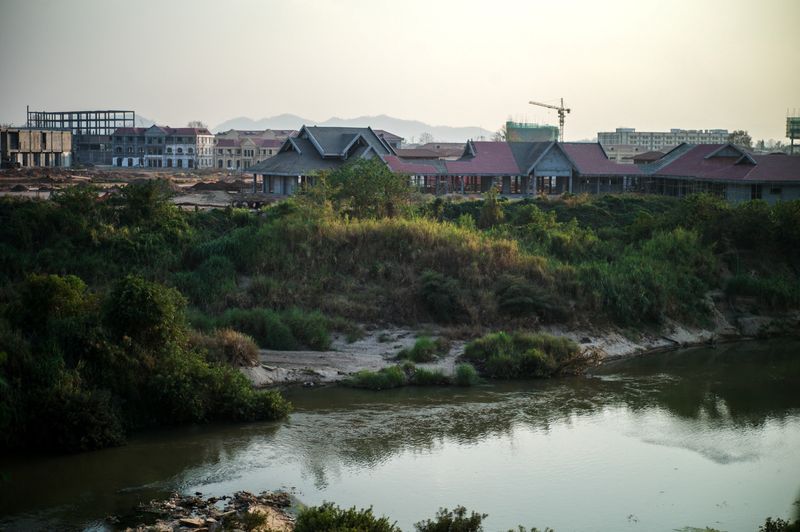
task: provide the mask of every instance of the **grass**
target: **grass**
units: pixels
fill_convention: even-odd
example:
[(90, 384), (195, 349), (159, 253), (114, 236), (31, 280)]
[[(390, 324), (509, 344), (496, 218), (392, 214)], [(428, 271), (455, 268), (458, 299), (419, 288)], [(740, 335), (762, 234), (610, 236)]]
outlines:
[(464, 359), (473, 364), (483, 374), (491, 378), (503, 379), (526, 378), (546, 378), (558, 375), (583, 373), (590, 361), (582, 356), (578, 345), (566, 338), (543, 334), (511, 333), (499, 332), (487, 335), (468, 344), (465, 349)]
[(378, 371), (360, 370), (344, 381), (345, 385), (357, 388), (363, 388), (373, 390), (384, 390), (404, 386), (407, 382), (407, 378), (405, 373), (401, 367), (397, 366), (391, 366)]
[(435, 361), (438, 357), (446, 355), (449, 351), (450, 346), (448, 341), (443, 338), (432, 339), (428, 336), (422, 336), (416, 340), (414, 346), (410, 348), (403, 349), (397, 354), (397, 358), (401, 360), (408, 360), (415, 363), (426, 363)]

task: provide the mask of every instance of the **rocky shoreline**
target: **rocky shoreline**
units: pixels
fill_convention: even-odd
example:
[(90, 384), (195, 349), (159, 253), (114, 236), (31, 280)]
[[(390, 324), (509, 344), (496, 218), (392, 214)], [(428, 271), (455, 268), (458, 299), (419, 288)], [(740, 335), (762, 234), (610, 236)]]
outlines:
[[(135, 513), (140, 516), (146, 515), (156, 519), (152, 524), (138, 524), (134, 526), (121, 527), (119, 518), (109, 518), (108, 522), (114, 529), (129, 532), (180, 532), (251, 531), (288, 532), (294, 530), (294, 517), (287, 511), (292, 503), (289, 495), (282, 492), (263, 492), (257, 495), (241, 490), (231, 496), (205, 497), (199, 491), (193, 495), (183, 495), (176, 493), (166, 500), (154, 500), (144, 504), (140, 504)], [(143, 519), (148, 522), (154, 519)]]

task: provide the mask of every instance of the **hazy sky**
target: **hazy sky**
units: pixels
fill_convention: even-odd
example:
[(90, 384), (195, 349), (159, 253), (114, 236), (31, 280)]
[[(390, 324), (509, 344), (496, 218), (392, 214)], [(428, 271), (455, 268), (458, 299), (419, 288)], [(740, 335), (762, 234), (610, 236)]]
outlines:
[(658, 1), (636, 0), (458, 1), (426, 0), (82, 0), (78, 1), (0, 0), (0, 122), (23, 123), (26, 104), (37, 110), (129, 109), (163, 124), (178, 126), (197, 118), (213, 126), (235, 116), (264, 117), (289, 112), (320, 121), (328, 118), (383, 114), (441, 125), (473, 125), (495, 130), (510, 116), (556, 124), (556, 113), (527, 105), (528, 100), (555, 103), (561, 96), (573, 110), (566, 120), (566, 139), (583, 139), (620, 126), (659, 131), (670, 127), (748, 129), (754, 138), (784, 138), (787, 107), (800, 109), (800, 29), (800, 0), (684, 0)]

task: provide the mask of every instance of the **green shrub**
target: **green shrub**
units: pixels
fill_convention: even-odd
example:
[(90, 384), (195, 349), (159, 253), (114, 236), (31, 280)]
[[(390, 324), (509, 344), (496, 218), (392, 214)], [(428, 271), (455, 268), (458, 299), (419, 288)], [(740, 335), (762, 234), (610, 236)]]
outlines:
[(174, 283), (191, 302), (198, 305), (209, 306), (215, 303), (220, 303), (225, 297), (236, 289), (236, 272), (233, 263), (224, 256), (214, 255), (206, 260), (195, 270), (191, 272), (180, 272), (174, 275)]
[(402, 349), (397, 355), (397, 359), (406, 359), (416, 363), (425, 363), (434, 361), (439, 356), (446, 355), (449, 351), (449, 342), (443, 338), (438, 338), (434, 340), (427, 336), (422, 336), (416, 340), (414, 346), (409, 349)]
[(477, 226), (482, 229), (489, 229), (503, 222), (505, 215), (503, 208), (498, 198), (497, 190), (493, 187), (486, 193), (480, 215), (478, 219)]
[(479, 532), (483, 530), (482, 525), (482, 521), (489, 515), (472, 512), (468, 517), (466, 507), (458, 506), (451, 511), (446, 508), (440, 508), (433, 520), (429, 519), (419, 522), (414, 525), (417, 532)]
[(282, 320), (277, 312), (266, 309), (245, 309), (236, 308), (226, 310), (217, 320), (218, 326), (231, 328), (245, 333), (253, 337), (261, 348), (281, 350), (292, 350), (297, 348), (298, 344), (291, 330)]
[(331, 340), (329, 330), (329, 320), (318, 311), (309, 312), (305, 312), (297, 308), (292, 308), (281, 313), (280, 318), (289, 328), (295, 339), (301, 344), (313, 350), (325, 350), (330, 348)]
[(434, 319), (440, 322), (453, 322), (458, 321), (463, 312), (463, 307), (459, 301), (460, 289), (457, 281), (432, 270), (426, 270), (422, 275), (421, 280), (420, 297), (425, 307), (430, 313)]
[(794, 306), (800, 305), (800, 281), (790, 279), (784, 276), (756, 277), (749, 275), (738, 275), (729, 279), (725, 285), (725, 293), (730, 296), (744, 296), (755, 297), (773, 308), (785, 309)]
[(520, 277), (507, 275), (503, 275), (498, 279), (495, 294), (500, 312), (508, 315), (523, 316), (537, 314), (544, 319), (551, 321), (565, 319), (569, 314), (552, 294), (544, 286), (538, 286)]
[(348, 379), (344, 380), (344, 384), (358, 388), (365, 388), (373, 390), (382, 390), (400, 387), (406, 384), (406, 375), (402, 368), (398, 366), (391, 366), (380, 370), (376, 372), (365, 370), (358, 371)]
[(385, 517), (375, 517), (371, 508), (358, 510), (354, 507), (349, 509), (342, 509), (332, 503), (326, 502), (319, 506), (303, 508), (299, 513), (294, 528), (295, 532), (400, 532), (399, 528)]
[(466, 345), (464, 357), (489, 377), (502, 379), (521, 378), (544, 378), (556, 375), (582, 373), (591, 362), (581, 355), (579, 346), (567, 338), (542, 334), (512, 333), (499, 332), (487, 335)]
[(423, 368), (415, 368), (415, 369), (411, 377), (411, 384), (422, 386), (441, 385), (445, 385), (450, 384), (450, 379), (446, 376), (445, 376), (441, 370), (430, 370)]
[(478, 373), (474, 366), (468, 363), (457, 364), (454, 379), (455, 384), (459, 386), (471, 386), (477, 384), (479, 380)]

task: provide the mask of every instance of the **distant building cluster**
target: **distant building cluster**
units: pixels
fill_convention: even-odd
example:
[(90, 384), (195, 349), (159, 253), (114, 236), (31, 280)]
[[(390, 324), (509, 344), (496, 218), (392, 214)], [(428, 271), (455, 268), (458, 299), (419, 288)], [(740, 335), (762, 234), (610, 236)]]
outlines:
[[(757, 154), (728, 142), (729, 132), (723, 129), (697, 130), (672, 129), (667, 132), (640, 132), (631, 127), (598, 133), (598, 142), (559, 142), (559, 128), (508, 121), (505, 125), (505, 140), (458, 143), (433, 142), (406, 145), (403, 138), (388, 131), (373, 128), (304, 126), (299, 130), (230, 130), (213, 135), (206, 127), (137, 126), (134, 111), (115, 110), (48, 112), (28, 110), (28, 127), (0, 129), (0, 161), (3, 167), (56, 167), (74, 164), (99, 164), (127, 168), (207, 170), (245, 172), (253, 176), (252, 191), (283, 196), (314, 182), (320, 172), (334, 170), (353, 160), (378, 159), (393, 172), (405, 174), (420, 191), (437, 194), (479, 194), (496, 187), (504, 195), (596, 194), (634, 192), (679, 196), (701, 192), (717, 195), (733, 202), (755, 199), (773, 202), (800, 199), (800, 158), (781, 154)], [(800, 135), (800, 119), (788, 118), (787, 133), (792, 139)]]
[(728, 141), (729, 134), (728, 130), (722, 129), (696, 130), (672, 129), (668, 132), (638, 132), (633, 128), (618, 128), (613, 132), (598, 132), (598, 142), (606, 149), (610, 158), (622, 163), (633, 163), (633, 158), (644, 153), (654, 151), (663, 153), (683, 143), (692, 144), (722, 144)]

